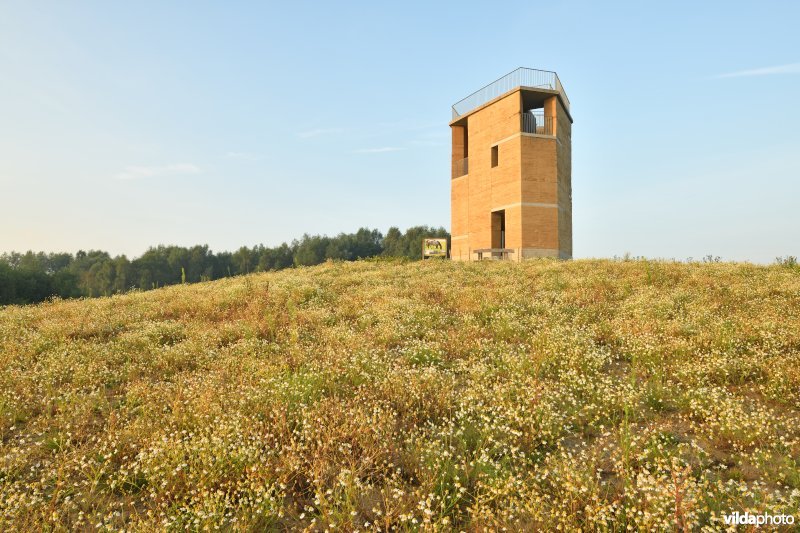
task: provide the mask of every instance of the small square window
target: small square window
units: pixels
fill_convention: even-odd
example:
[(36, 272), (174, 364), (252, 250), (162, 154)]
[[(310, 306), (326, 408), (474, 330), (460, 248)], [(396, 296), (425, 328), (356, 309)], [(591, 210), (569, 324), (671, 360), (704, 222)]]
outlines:
[(498, 146), (493, 146), (491, 149), (491, 167), (497, 167), (498, 165)]

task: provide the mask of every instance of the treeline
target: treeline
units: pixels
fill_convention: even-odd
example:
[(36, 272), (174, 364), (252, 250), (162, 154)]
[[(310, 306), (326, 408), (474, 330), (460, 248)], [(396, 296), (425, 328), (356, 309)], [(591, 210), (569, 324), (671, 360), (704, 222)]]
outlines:
[(146, 290), (173, 284), (205, 281), (262, 271), (278, 270), (295, 266), (309, 266), (319, 264), (329, 259), (350, 261), (362, 258), (381, 256), (420, 259), (423, 237), (450, 237), (446, 229), (417, 226), (403, 232), (392, 226), (385, 235), (377, 230), (363, 228), (354, 233), (333, 236), (305, 235), (300, 239), (272, 248), (260, 245), (249, 248), (244, 246), (233, 252), (212, 252), (207, 245), (187, 247), (161, 245), (149, 249), (140, 257), (131, 260), (124, 255), (113, 257), (106, 252), (93, 250), (75, 253), (13, 252), (0, 255), (0, 304), (20, 304), (40, 302), (54, 296), (66, 298), (105, 296), (134, 289)]

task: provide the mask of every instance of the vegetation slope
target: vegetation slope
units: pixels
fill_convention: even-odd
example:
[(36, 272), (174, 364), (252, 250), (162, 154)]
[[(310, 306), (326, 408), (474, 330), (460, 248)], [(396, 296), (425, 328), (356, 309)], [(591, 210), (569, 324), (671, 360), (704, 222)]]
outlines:
[(94, 299), (0, 308), (0, 529), (282, 529), (397, 530), (607, 528), (612, 530), (722, 528), (722, 513), (741, 511), (797, 514), (800, 494), (800, 272), (794, 267), (640, 261), (540, 261), (522, 263), (340, 262)]

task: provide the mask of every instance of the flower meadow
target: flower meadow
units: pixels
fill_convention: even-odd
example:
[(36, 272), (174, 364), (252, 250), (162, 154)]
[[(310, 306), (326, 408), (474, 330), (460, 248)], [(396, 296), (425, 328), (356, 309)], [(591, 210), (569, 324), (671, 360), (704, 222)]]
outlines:
[(723, 515), (736, 512), (800, 515), (800, 275), (797, 267), (631, 260), (534, 261), (524, 262), (340, 262), (94, 299), (56, 301), (0, 309), (0, 529), (4, 530), (463, 531), (497, 530), (714, 531), (727, 529)]

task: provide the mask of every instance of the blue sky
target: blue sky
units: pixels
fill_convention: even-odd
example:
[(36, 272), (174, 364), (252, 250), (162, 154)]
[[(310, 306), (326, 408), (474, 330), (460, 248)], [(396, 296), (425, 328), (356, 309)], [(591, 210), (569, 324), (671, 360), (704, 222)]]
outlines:
[(793, 2), (529, 2), (370, 2), (0, 2), (0, 251), (101, 249), (135, 256), (157, 243), (188, 245), (207, 242), (215, 251), (262, 243), (270, 246), (309, 233), (335, 234), (365, 226), (386, 230), (390, 226), (449, 225), (450, 105), (519, 65), (557, 71), (573, 104), (574, 257), (606, 257), (625, 254), (684, 259), (712, 254), (728, 259), (769, 262), (779, 255), (800, 255), (800, 31), (800, 4)]

